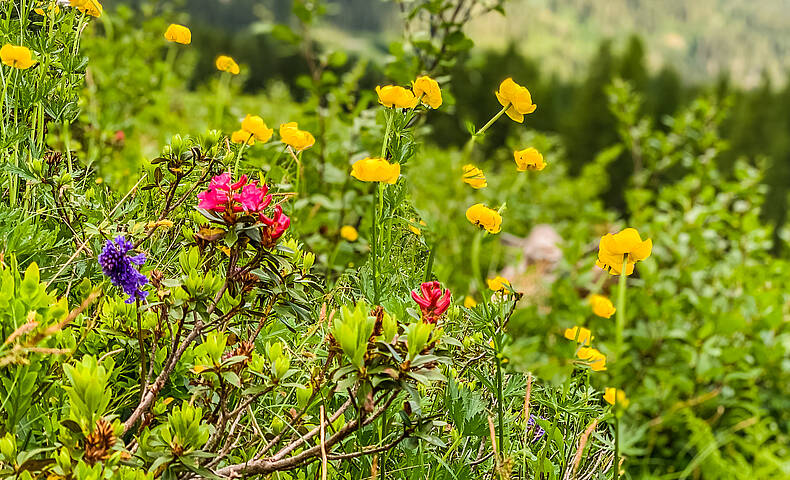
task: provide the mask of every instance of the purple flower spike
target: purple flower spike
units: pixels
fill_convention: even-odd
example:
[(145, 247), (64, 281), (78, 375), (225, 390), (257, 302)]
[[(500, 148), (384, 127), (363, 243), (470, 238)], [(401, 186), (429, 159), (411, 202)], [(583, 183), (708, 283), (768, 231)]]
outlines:
[[(545, 433), (545, 430), (539, 425), (535, 421), (535, 416), (531, 414), (527, 424), (527, 430), (531, 430), (534, 426), (534, 431), (533, 435), (532, 442), (538, 441)], [(541, 417), (536, 417), (542, 420), (545, 420)]]
[(142, 290), (142, 286), (148, 283), (147, 277), (139, 272), (134, 265), (140, 266), (144, 264), (146, 260), (144, 252), (134, 256), (127, 255), (134, 245), (123, 236), (119, 236), (114, 240), (108, 240), (98, 258), (104, 274), (109, 277), (113, 285), (120, 287), (130, 297), (124, 302), (132, 303), (147, 296), (149, 292)]

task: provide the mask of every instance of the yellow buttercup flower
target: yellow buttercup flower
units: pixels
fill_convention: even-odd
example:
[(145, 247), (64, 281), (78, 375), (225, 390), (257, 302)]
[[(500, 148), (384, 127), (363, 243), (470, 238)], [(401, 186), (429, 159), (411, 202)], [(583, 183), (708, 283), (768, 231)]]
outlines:
[(483, 188), (487, 186), (487, 182), (484, 174), (481, 169), (478, 168), (471, 164), (463, 165), (463, 174), (462, 178), (463, 182), (471, 186), (476, 189)]
[(13, 68), (20, 69), (28, 69), (37, 62), (32, 57), (32, 53), (27, 47), (21, 46), (16, 46), (9, 44), (5, 44), (0, 50), (0, 59), (2, 63)]
[(498, 212), (482, 204), (475, 204), (468, 208), (466, 212), (467, 219), (472, 223), (483, 228), (490, 233), (495, 234), (500, 232), (501, 230), (502, 217)]
[(589, 347), (581, 347), (577, 353), (577, 356), (582, 360), (586, 360), (593, 371), (606, 371), (606, 356), (597, 349)]
[(427, 105), (434, 109), (439, 108), (442, 104), (442, 97), (441, 90), (437, 81), (427, 76), (419, 76), (412, 84), (413, 94), (425, 105)]
[(382, 158), (371, 158), (369, 157), (355, 162), (352, 166), (351, 176), (359, 180), (369, 182), (379, 182), (391, 184), (395, 184), (400, 176), (400, 164), (396, 163), (391, 163)]
[(531, 95), (527, 88), (517, 84), (510, 78), (506, 78), (500, 85), (499, 89), (495, 94), (500, 104), (504, 107), (509, 107), (505, 113), (513, 120), (520, 123), (523, 122), (525, 114), (529, 114), (535, 111), (536, 105), (532, 103)]
[(267, 127), (267, 126), (261, 117), (247, 114), (241, 124), (241, 129), (248, 134), (252, 134), (256, 140), (266, 143), (273, 135), (273, 129)]
[(419, 101), (412, 91), (399, 86), (387, 85), (389, 86), (377, 86), (375, 90), (378, 96), (380, 103), (386, 107), (393, 108), (414, 108)]
[(103, 8), (101, 4), (98, 0), (69, 0), (70, 5), (76, 8), (80, 11), (88, 15), (99, 18), (103, 12)]
[(534, 170), (539, 171), (543, 170), (546, 166), (543, 156), (538, 150), (532, 147), (530, 147), (520, 151), (514, 151), (514, 158), (517, 165), (517, 170), (519, 171)]
[(239, 144), (247, 143), (246, 144), (251, 146), (255, 144), (255, 136), (252, 134), (244, 130), (237, 130), (232, 133), (231, 138), (231, 142)]
[(582, 327), (578, 327), (574, 327), (565, 329), (564, 333), (564, 337), (570, 340), (574, 340), (578, 343), (585, 345), (590, 345), (593, 338), (589, 329)]
[(46, 16), (48, 14), (56, 15), (60, 12), (60, 8), (58, 4), (53, 2), (48, 5), (45, 11), (43, 5), (34, 9), (34, 12), (42, 16)]
[(314, 145), (315, 139), (311, 133), (299, 129), (297, 122), (288, 122), (280, 126), (279, 133), (282, 141), (298, 152), (302, 151)]
[(165, 39), (171, 42), (173, 42), (186, 45), (191, 43), (191, 32), (189, 28), (182, 25), (176, 24), (171, 24), (167, 29), (164, 35)]
[(505, 278), (501, 276), (495, 276), (497, 277), (487, 279), (487, 284), (489, 288), (494, 291), (498, 291), (503, 290), (511, 285), (509, 281)]
[(609, 318), (615, 313), (616, 309), (613, 305), (610, 299), (604, 296), (596, 294), (594, 294), (589, 297), (589, 302), (592, 308), (593, 313), (598, 316), (605, 318)]
[(474, 308), (477, 304), (473, 297), (467, 295), (464, 299), (464, 304), (463, 302), (464, 307), (469, 308)]
[(231, 56), (221, 55), (217, 57), (215, 62), (216, 68), (220, 71), (230, 73), (233, 75), (238, 75), (240, 72), (239, 66)]
[(610, 387), (605, 388), (604, 400), (611, 405), (615, 405), (615, 398), (617, 404), (626, 409), (630, 402), (623, 390), (617, 389)]
[[(411, 218), (408, 227), (411, 232), (418, 236), (422, 235), (421, 234), (421, 229), (413, 225), (418, 222), (415, 220), (417, 219)], [(427, 226), (426, 225), (425, 221), (421, 220), (420, 219), (419, 224), (423, 226)]]
[(340, 236), (344, 239), (350, 242), (354, 242), (359, 238), (358, 232), (354, 226), (348, 225), (343, 225), (340, 230)]
[(608, 271), (613, 275), (617, 275), (621, 274), (624, 258), (627, 258), (626, 270), (626, 274), (629, 275), (633, 273), (635, 263), (649, 257), (652, 251), (652, 240), (648, 239), (643, 241), (640, 236), (637, 230), (633, 228), (627, 228), (616, 234), (608, 234), (602, 237), (599, 244), (599, 250), (596, 265), (601, 268)]

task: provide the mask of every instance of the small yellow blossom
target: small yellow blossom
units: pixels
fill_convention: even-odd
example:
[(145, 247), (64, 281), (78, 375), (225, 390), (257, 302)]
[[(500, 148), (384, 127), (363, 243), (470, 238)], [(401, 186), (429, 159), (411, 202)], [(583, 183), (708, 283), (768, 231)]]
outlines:
[(239, 66), (231, 56), (221, 55), (217, 57), (215, 64), (216, 68), (220, 71), (230, 73), (233, 75), (238, 75), (240, 72)]
[(543, 170), (546, 166), (543, 156), (538, 150), (532, 147), (530, 147), (520, 151), (514, 151), (514, 158), (517, 165), (517, 170), (519, 171), (534, 170), (539, 171)]
[(574, 340), (578, 343), (585, 345), (590, 345), (593, 338), (589, 329), (582, 327), (578, 327), (574, 326), (573, 328), (569, 328), (565, 329), (564, 333), (564, 337), (570, 340)]
[(165, 39), (171, 42), (187, 45), (191, 43), (191, 32), (189, 28), (182, 25), (176, 24), (171, 24), (167, 29), (164, 35)]
[(358, 232), (354, 226), (348, 225), (343, 225), (340, 230), (340, 236), (349, 242), (355, 242), (358, 238)]
[(371, 158), (369, 157), (355, 162), (352, 166), (351, 176), (359, 180), (369, 182), (379, 182), (391, 184), (395, 184), (400, 176), (400, 164), (396, 163), (391, 163), (382, 158)]
[(46, 9), (43, 8), (43, 5), (34, 9), (34, 12), (42, 16), (46, 16), (48, 14), (56, 15), (60, 12), (60, 8), (58, 4), (52, 1)]
[(267, 126), (261, 117), (248, 114), (242, 121), (240, 129), (248, 134), (252, 134), (256, 140), (266, 143), (273, 135), (273, 129), (267, 127)]
[(504, 290), (511, 285), (509, 281), (505, 278), (501, 276), (495, 276), (497, 277), (487, 279), (487, 284), (490, 290), (497, 291)]
[(231, 138), (231, 142), (239, 144), (246, 144), (251, 146), (255, 144), (255, 136), (252, 134), (244, 130), (237, 130), (232, 133)]
[(621, 274), (624, 258), (627, 258), (626, 270), (626, 274), (629, 275), (633, 273), (635, 263), (649, 257), (652, 251), (652, 240), (648, 239), (643, 241), (640, 236), (637, 230), (632, 228), (627, 228), (616, 234), (608, 234), (602, 237), (599, 244), (598, 258), (596, 264), (598, 267), (608, 271), (613, 275), (617, 275)]
[[(414, 224), (417, 223), (416, 219), (412, 218), (408, 221), (410, 222), (408, 226), (409, 230), (416, 235), (419, 236), (421, 235), (421, 229), (415, 226)], [(424, 220), (419, 220), (419, 224), (423, 226), (427, 226)]]
[(586, 360), (593, 371), (606, 371), (606, 356), (597, 349), (589, 347), (581, 347), (577, 353), (577, 356), (582, 360)]
[(80, 11), (90, 16), (96, 17), (100, 17), (103, 11), (103, 8), (101, 4), (98, 0), (69, 0), (70, 5), (76, 8)]
[(504, 107), (509, 107), (505, 113), (513, 120), (520, 123), (523, 122), (525, 114), (529, 114), (535, 111), (536, 105), (532, 103), (531, 95), (527, 88), (517, 84), (510, 78), (506, 78), (500, 85), (499, 89), (495, 94), (500, 104)]
[(300, 152), (309, 148), (315, 144), (315, 138), (311, 133), (299, 129), (297, 122), (288, 122), (280, 126), (279, 133), (282, 141), (298, 152)]
[(473, 297), (467, 295), (464, 299), (464, 304), (463, 302), (464, 307), (469, 308), (474, 308), (477, 304)]
[(393, 108), (414, 108), (419, 101), (412, 91), (399, 86), (387, 85), (389, 86), (377, 86), (376, 91), (380, 103), (386, 107)]
[(32, 57), (32, 53), (27, 47), (21, 46), (16, 46), (9, 44), (5, 44), (0, 50), (0, 59), (4, 65), (23, 70), (29, 68), (37, 62)]
[(598, 316), (605, 318), (609, 318), (614, 314), (616, 310), (611, 301), (606, 297), (598, 294), (594, 294), (590, 296), (589, 300), (593, 313)]
[(615, 405), (615, 396), (616, 398), (616, 403), (623, 408), (627, 408), (630, 402), (623, 390), (617, 389), (610, 387), (605, 388), (604, 400), (611, 405)]
[(427, 105), (434, 109), (439, 108), (442, 104), (442, 96), (440, 88), (437, 81), (427, 76), (419, 76), (412, 84), (413, 94), (425, 105)]
[(484, 174), (481, 169), (478, 168), (471, 164), (463, 165), (463, 174), (462, 178), (463, 182), (467, 184), (476, 189), (483, 188), (487, 186), (487, 182)]
[(501, 230), (502, 217), (498, 212), (482, 204), (475, 204), (468, 208), (466, 212), (467, 219), (472, 223), (483, 228), (490, 233), (495, 234), (500, 232)]

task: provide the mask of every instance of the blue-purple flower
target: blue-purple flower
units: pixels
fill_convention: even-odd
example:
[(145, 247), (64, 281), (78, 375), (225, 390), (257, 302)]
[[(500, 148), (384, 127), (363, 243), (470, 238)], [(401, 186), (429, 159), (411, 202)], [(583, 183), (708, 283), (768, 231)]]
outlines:
[[(538, 440), (545, 434), (545, 430), (535, 422), (536, 416), (530, 414), (527, 424), (527, 431), (534, 429), (533, 437), (531, 442), (534, 442)], [(536, 417), (542, 420), (545, 420), (541, 417)]]
[(130, 296), (125, 302), (132, 303), (147, 296), (149, 292), (142, 290), (142, 286), (148, 283), (147, 277), (139, 272), (135, 266), (141, 266), (147, 261), (144, 253), (132, 256), (127, 253), (133, 249), (133, 244), (123, 236), (119, 236), (114, 241), (108, 239), (98, 259), (104, 274), (109, 277), (113, 285), (120, 287), (124, 292)]

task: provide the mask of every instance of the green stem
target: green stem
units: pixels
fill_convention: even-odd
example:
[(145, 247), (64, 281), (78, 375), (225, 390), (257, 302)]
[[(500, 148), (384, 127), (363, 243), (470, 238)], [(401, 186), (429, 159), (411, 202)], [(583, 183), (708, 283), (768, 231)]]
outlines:
[(509, 105), (505, 106), (495, 115), (482, 127), (472, 136), (475, 137), (481, 135), (503, 115), (512, 104), (507, 104)]
[(250, 134), (246, 141), (242, 143), (237, 154), (235, 161), (234, 170), (233, 174), (234, 178), (237, 176), (241, 157), (244, 150), (249, 142), (252, 138), (254, 134)]
[(373, 242), (372, 246), (373, 262), (374, 298), (374, 304), (378, 305), (380, 300), (379, 271), (379, 266), (380, 246), (379, 242), (380, 232), (379, 230), (381, 217), (383, 213), (383, 185), (380, 183), (377, 184), (377, 198), (374, 204), (373, 217)]
[(429, 255), (428, 260), (426, 264), (424, 277), (423, 282), (429, 282), (432, 274), (432, 268), (434, 261), (436, 248), (435, 244), (429, 251)]
[(498, 436), (500, 456), (504, 459), (505, 455), (504, 432), (504, 415), (503, 392), (503, 381), (501, 363), (500, 342), (497, 340), (496, 363), (497, 370), (496, 373), (497, 401), (498, 413), (498, 423), (499, 429)]
[[(626, 301), (627, 277), (628, 255), (625, 253), (619, 280), (616, 317), (616, 346), (614, 370), (615, 372), (615, 385), (620, 385), (621, 370), (620, 365), (622, 364), (621, 359), (623, 352), (623, 341), (626, 318)], [(616, 399), (617, 395), (617, 390), (615, 390), (615, 403), (613, 408), (615, 417), (614, 448), (614, 468), (613, 479), (619, 480), (619, 444), (620, 436), (619, 423)]]
[(389, 109), (385, 110), (386, 121), (386, 125), (384, 137), (382, 145), (382, 148), (380, 157), (386, 159), (387, 157), (387, 150), (389, 142), (390, 135), (392, 127), (392, 115)]
[(226, 103), (229, 96), (229, 88), (231, 77), (231, 73), (221, 73), (220, 80), (218, 86), (217, 102), (215, 106), (214, 119), (214, 125), (216, 128), (220, 128), (222, 119), (224, 112), (225, 103)]

